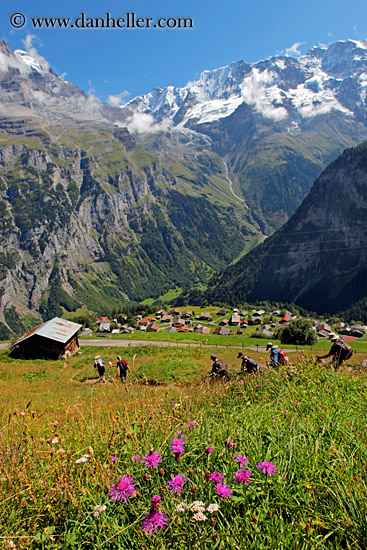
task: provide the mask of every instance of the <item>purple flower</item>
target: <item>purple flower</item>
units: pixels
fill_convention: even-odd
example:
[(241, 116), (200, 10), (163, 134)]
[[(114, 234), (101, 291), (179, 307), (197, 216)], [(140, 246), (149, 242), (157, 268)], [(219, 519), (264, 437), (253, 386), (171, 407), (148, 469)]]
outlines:
[(218, 472), (213, 472), (210, 477), (209, 480), (209, 481), (213, 481), (213, 483), (217, 483), (221, 482), (224, 477), (223, 474), (222, 474)]
[(171, 445), (170, 447), (172, 451), (175, 456), (176, 461), (179, 462), (180, 460), (181, 455), (184, 451), (185, 439), (184, 437), (180, 438), (175, 438), (171, 440)]
[(288, 413), (288, 410), (286, 410), (282, 411), (286, 414)]
[(190, 429), (194, 428), (195, 424), (195, 421), (191, 421), (188, 425), (188, 429)]
[(118, 480), (116, 484), (113, 485), (110, 491), (110, 496), (112, 500), (114, 500), (127, 502), (128, 498), (135, 495), (135, 484), (136, 482), (133, 477), (125, 476)]
[(230, 490), (227, 484), (219, 483), (215, 486), (215, 488), (219, 496), (224, 499), (225, 498), (229, 498), (233, 492), (234, 491)]
[(277, 473), (277, 470), (274, 464), (270, 462), (265, 462), (260, 462), (256, 467), (261, 469), (262, 471), (262, 473), (270, 475)]
[(241, 454), (240, 454), (236, 456), (235, 461), (236, 462), (240, 463), (242, 465), (247, 466), (248, 464), (247, 458)]
[(171, 493), (176, 493), (181, 494), (182, 491), (185, 483), (186, 479), (185, 477), (179, 474), (174, 477), (173, 477), (171, 481), (168, 481), (167, 485), (168, 489)]
[(208, 455), (209, 454), (213, 452), (213, 448), (209, 446), (205, 449), (205, 451)]
[(140, 461), (140, 456), (141, 455), (137, 454), (132, 456), (132, 460), (133, 462), (137, 462)]
[(242, 466), (238, 471), (234, 473), (234, 481), (237, 483), (251, 483), (250, 478), (251, 474), (250, 470), (244, 470), (243, 471)]
[(158, 466), (158, 464), (162, 462), (162, 459), (158, 452), (153, 450), (142, 458), (142, 462), (144, 462), (144, 467), (152, 469)]
[(230, 449), (232, 449), (234, 445), (229, 439), (228, 437), (228, 439), (224, 441), (224, 445)]
[(159, 509), (161, 503), (161, 499), (158, 495), (154, 495), (151, 500), (152, 504), (149, 513), (143, 516), (143, 520), (141, 526), (143, 531), (150, 535), (154, 534), (158, 528), (164, 529), (168, 522), (168, 518), (164, 516), (164, 512)]
[(116, 456), (112, 456), (111, 458), (111, 462), (115, 463), (114, 462), (118, 459), (117, 458)]

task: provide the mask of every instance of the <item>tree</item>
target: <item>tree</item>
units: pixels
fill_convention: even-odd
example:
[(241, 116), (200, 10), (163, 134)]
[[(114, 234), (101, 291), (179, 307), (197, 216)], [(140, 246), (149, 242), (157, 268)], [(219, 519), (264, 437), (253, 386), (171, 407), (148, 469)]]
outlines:
[(317, 341), (317, 337), (315, 332), (313, 329), (313, 325), (311, 321), (304, 319), (299, 319), (292, 321), (286, 326), (285, 326), (280, 335), (281, 344), (306, 345), (312, 345)]

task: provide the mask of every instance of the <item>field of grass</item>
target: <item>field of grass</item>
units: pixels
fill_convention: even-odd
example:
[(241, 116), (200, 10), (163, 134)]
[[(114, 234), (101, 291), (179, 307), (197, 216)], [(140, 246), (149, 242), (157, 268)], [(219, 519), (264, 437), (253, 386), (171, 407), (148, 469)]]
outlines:
[[(229, 383), (208, 384), (206, 377), (211, 365), (207, 355), (213, 350), (201, 348), (159, 348), (141, 347), (122, 350), (132, 371), (127, 385), (116, 381), (114, 368), (107, 367), (107, 384), (98, 383), (93, 366), (94, 355), (99, 351), (105, 360), (115, 363), (117, 348), (84, 348), (82, 354), (66, 360), (48, 361), (27, 361), (11, 359), (7, 352), (0, 352), (0, 389), (2, 394), (0, 441), (0, 548), (61, 549), (201, 550), (338, 549), (365, 550), (367, 542), (367, 465), (366, 396), (367, 373), (360, 366), (362, 355), (354, 356), (349, 364), (336, 372), (326, 366), (315, 366), (311, 352), (290, 355), (291, 367), (272, 371), (263, 365), (259, 375), (233, 378)], [(236, 351), (229, 348), (219, 351), (233, 373), (237, 372)], [(260, 355), (255, 352), (251, 355), (259, 361)]]

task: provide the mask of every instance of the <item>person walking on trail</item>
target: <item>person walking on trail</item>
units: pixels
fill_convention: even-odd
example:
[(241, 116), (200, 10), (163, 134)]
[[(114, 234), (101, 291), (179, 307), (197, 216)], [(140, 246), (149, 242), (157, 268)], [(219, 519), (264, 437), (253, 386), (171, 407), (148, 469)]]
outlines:
[(242, 352), (239, 352), (237, 358), (241, 358), (241, 366), (240, 373), (245, 373), (250, 374), (257, 373), (259, 369), (257, 362), (253, 359), (247, 356)]
[(131, 371), (128, 364), (126, 360), (123, 360), (121, 356), (117, 356), (117, 376), (121, 378), (121, 382), (126, 382), (127, 378), (127, 373)]
[(227, 364), (223, 361), (217, 358), (215, 354), (211, 354), (211, 358), (213, 361), (212, 369), (210, 374), (208, 375), (210, 379), (215, 380), (227, 380), (228, 378), (228, 368)]
[(99, 378), (99, 379), (101, 382), (105, 382), (105, 363), (102, 359), (100, 355), (96, 355), (95, 358), (94, 368), (96, 368), (98, 372)]
[(267, 346), (267, 351), (270, 347), (270, 361), (268, 362), (269, 361), (266, 362), (267, 366), (274, 367), (278, 366), (278, 356), (279, 348), (278, 346), (274, 344), (268, 343)]
[(323, 360), (331, 357), (333, 358), (331, 362), (337, 370), (343, 362), (351, 358), (353, 354), (352, 348), (342, 340), (343, 339), (336, 335), (331, 338), (331, 342), (334, 342), (328, 353), (322, 356), (316, 356), (316, 363), (322, 362), (323, 364)]

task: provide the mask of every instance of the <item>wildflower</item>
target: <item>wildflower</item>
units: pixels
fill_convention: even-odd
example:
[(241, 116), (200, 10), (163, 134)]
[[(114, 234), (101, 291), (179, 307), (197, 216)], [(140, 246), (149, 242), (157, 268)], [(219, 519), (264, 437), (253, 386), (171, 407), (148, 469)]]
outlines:
[(53, 444), (57, 444), (59, 443), (59, 439), (58, 437), (54, 437), (51, 442)]
[(218, 511), (219, 509), (219, 505), (215, 503), (211, 504), (206, 508), (206, 511), (212, 514), (213, 513)]
[(208, 455), (209, 454), (213, 452), (213, 448), (209, 446), (205, 449), (205, 451)]
[(193, 519), (196, 521), (206, 521), (208, 519), (207, 516), (204, 515), (203, 512), (200, 511), (193, 515)]
[(190, 505), (189, 509), (190, 511), (195, 513), (200, 512), (204, 512), (206, 508), (206, 505), (201, 501), (195, 501)]
[(158, 528), (164, 529), (168, 522), (168, 518), (164, 516), (164, 512), (159, 509), (161, 503), (161, 499), (158, 495), (154, 495), (151, 500), (151, 507), (149, 513), (145, 514), (141, 525), (143, 531), (150, 535), (154, 534)]
[(143, 462), (145, 467), (148, 468), (152, 469), (158, 466), (158, 464), (162, 462), (162, 458), (161, 457), (157, 451), (152, 450), (149, 454), (145, 455), (142, 459), (142, 463)]
[(195, 421), (193, 421), (188, 424), (188, 429), (192, 429), (195, 425)]
[(182, 491), (185, 483), (186, 479), (185, 477), (179, 474), (174, 477), (173, 477), (171, 481), (168, 481), (167, 485), (168, 489), (171, 493), (177, 493), (181, 494)]
[(225, 498), (229, 498), (233, 492), (234, 491), (230, 490), (227, 484), (219, 483), (215, 486), (215, 488), (216, 490), (219, 496), (220, 496), (224, 499)]
[(90, 455), (86, 454), (84, 455), (80, 458), (76, 460), (75, 459), (75, 464), (78, 464), (87, 462), (89, 458), (89, 456)]
[(224, 445), (230, 449), (232, 449), (234, 445), (229, 439), (228, 437), (228, 439), (224, 441)]
[(172, 451), (175, 456), (176, 461), (179, 462), (180, 460), (181, 455), (184, 451), (185, 439), (184, 437), (180, 438), (175, 438), (171, 440), (171, 445), (170, 447)]
[(219, 483), (224, 478), (223, 474), (222, 474), (218, 472), (213, 472), (210, 477), (209, 480), (209, 481), (213, 481), (213, 483)]
[(184, 513), (186, 509), (186, 504), (183, 502), (182, 502), (176, 506), (176, 511), (180, 513)]
[(113, 485), (110, 491), (110, 496), (112, 500), (115, 500), (127, 502), (128, 498), (135, 495), (135, 484), (136, 482), (133, 477), (125, 476), (120, 478), (115, 485)]
[(246, 466), (248, 465), (247, 458), (241, 454), (240, 454), (236, 456), (235, 461), (236, 462), (240, 463), (242, 465)]
[(111, 462), (115, 463), (114, 462), (118, 459), (117, 458), (116, 456), (112, 456), (111, 458)]
[(137, 462), (140, 461), (140, 456), (141, 455), (137, 454), (132, 456), (132, 460), (133, 462)]
[(274, 464), (270, 462), (260, 462), (257, 466), (258, 469), (259, 467), (262, 471), (262, 473), (270, 475), (277, 473), (277, 470)]
[(286, 414), (288, 413), (288, 410), (286, 410), (282, 411)]
[(106, 510), (106, 505), (98, 505), (94, 507), (94, 511), (93, 515), (96, 519), (100, 514), (100, 513)]
[(241, 467), (238, 471), (234, 473), (234, 481), (238, 483), (251, 483), (250, 479), (251, 474), (250, 470), (245, 470)]

